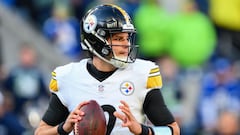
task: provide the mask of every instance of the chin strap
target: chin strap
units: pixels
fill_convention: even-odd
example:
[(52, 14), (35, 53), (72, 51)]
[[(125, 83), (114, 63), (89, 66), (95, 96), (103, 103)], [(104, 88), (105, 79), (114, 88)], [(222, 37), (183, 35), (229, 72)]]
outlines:
[(119, 61), (120, 60), (112, 59), (110, 61), (111, 64), (118, 68), (121, 68), (122, 69), (127, 67), (128, 65), (128, 63)]

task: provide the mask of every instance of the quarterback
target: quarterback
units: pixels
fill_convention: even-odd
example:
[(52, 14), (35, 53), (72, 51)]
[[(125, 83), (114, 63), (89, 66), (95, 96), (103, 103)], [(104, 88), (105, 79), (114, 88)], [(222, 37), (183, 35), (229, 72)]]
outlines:
[(160, 90), (162, 86), (161, 74), (158, 66), (154, 62), (143, 60), (137, 58), (137, 51), (138, 47), (135, 43), (135, 37), (136, 31), (128, 14), (121, 8), (115, 5), (109, 4), (103, 4), (95, 7), (89, 10), (83, 18), (81, 24), (81, 44), (83, 49), (87, 50), (91, 54), (90, 58), (83, 59), (79, 62), (72, 63), (58, 67), (52, 72), (52, 78), (49, 87), (52, 93), (49, 105), (38, 127), (35, 132), (35, 135), (62, 135), (73, 134), (73, 124), (80, 121), (85, 114), (79, 108), (88, 103), (88, 101), (94, 99), (100, 104), (104, 111), (108, 112), (108, 124), (107, 135), (169, 135), (180, 135), (180, 130), (172, 115), (165, 104)]

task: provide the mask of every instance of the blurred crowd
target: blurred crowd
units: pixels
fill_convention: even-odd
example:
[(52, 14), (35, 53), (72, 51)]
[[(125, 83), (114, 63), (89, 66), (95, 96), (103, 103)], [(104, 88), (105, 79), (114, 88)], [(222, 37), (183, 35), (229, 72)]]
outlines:
[[(124, 8), (129, 14), (132, 17), (138, 33), (137, 42), (140, 46), (139, 58), (148, 59), (156, 62), (160, 67), (163, 78), (163, 85), (162, 92), (167, 105), (180, 125), (182, 135), (240, 135), (240, 0), (127, 0), (30, 0), (2, 0), (0, 2), (26, 20), (32, 23), (37, 30), (47, 39), (52, 43), (53, 48), (57, 50), (73, 61), (77, 61), (82, 58), (84, 54), (80, 46), (80, 21), (85, 12), (94, 5), (107, 2), (116, 4)], [(35, 49), (31, 43), (26, 42), (19, 44), (19, 60), (13, 68), (6, 71), (3, 68), (4, 62), (2, 59), (1, 47), (3, 46), (0, 41), (0, 135), (25, 135), (32, 134), (34, 129), (39, 121), (49, 97), (48, 86), (46, 78), (37, 64), (37, 54)]]

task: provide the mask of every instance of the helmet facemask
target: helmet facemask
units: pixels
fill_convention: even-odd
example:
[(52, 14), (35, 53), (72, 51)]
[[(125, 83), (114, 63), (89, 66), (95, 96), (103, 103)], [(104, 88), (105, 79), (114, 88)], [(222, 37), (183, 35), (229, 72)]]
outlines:
[[(135, 45), (135, 33), (128, 33), (129, 35), (129, 39), (128, 37), (129, 44), (127, 45), (121, 45), (115, 44), (111, 42), (112, 40), (112, 36), (117, 33), (111, 33), (109, 39), (110, 37), (109, 41), (111, 41), (107, 43), (108, 45), (111, 49), (110, 59), (108, 59), (111, 63), (112, 64), (116, 67), (120, 68), (124, 68), (128, 66), (129, 63), (131, 63), (135, 62), (137, 55), (138, 47), (139, 46)], [(113, 48), (114, 47), (128, 47), (128, 55), (126, 56), (117, 55)]]

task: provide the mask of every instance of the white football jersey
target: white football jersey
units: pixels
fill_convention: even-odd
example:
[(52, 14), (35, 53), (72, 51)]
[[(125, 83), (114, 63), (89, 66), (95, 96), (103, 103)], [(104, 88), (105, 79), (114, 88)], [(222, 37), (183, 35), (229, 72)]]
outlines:
[[(144, 123), (146, 119), (143, 113), (143, 103), (146, 95), (148, 91), (154, 88), (162, 88), (162, 81), (160, 73), (159, 68), (156, 64), (150, 61), (143, 60), (137, 59), (134, 63), (130, 64), (127, 68), (123, 69), (118, 69), (110, 76), (108, 78), (101, 82), (96, 79), (88, 72), (87, 67), (87, 63), (88, 59), (84, 59), (77, 63), (72, 63), (56, 68), (52, 74), (53, 77), (50, 83), (50, 90), (56, 94), (59, 98), (62, 103), (67, 107), (70, 112), (74, 110), (77, 105), (83, 101), (91, 100), (95, 100), (102, 106), (106, 105), (119, 111), (120, 100), (126, 101), (129, 105), (132, 113), (135, 117), (140, 123)], [(117, 119), (111, 132), (111, 135), (131, 135), (131, 132), (126, 128), (121, 126), (122, 122), (121, 120)], [(108, 113), (105, 113), (107, 121), (108, 123)]]

